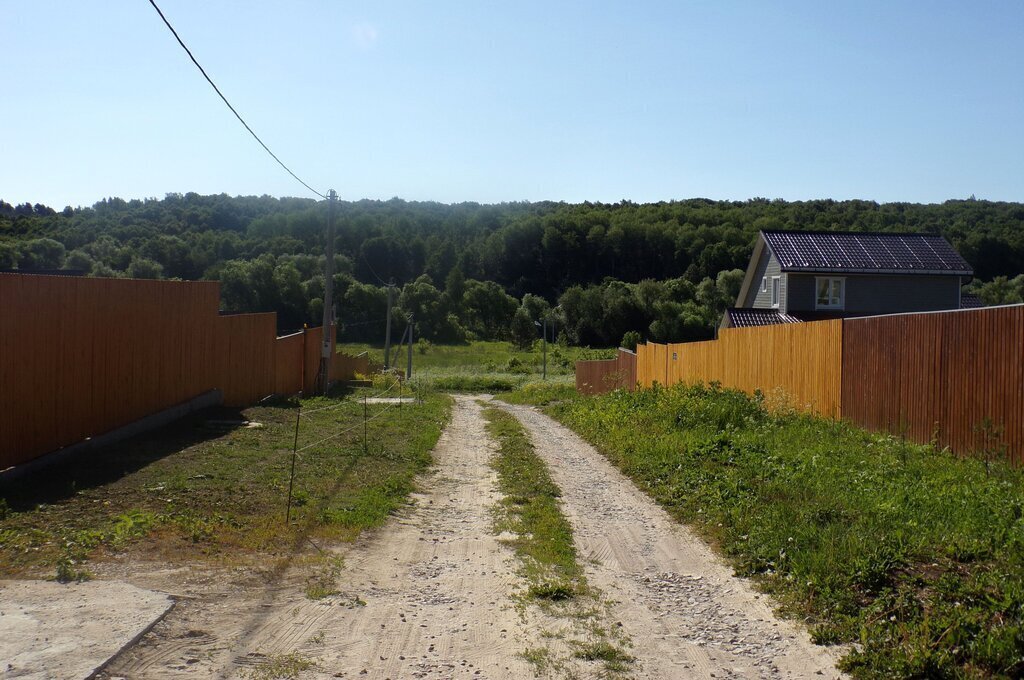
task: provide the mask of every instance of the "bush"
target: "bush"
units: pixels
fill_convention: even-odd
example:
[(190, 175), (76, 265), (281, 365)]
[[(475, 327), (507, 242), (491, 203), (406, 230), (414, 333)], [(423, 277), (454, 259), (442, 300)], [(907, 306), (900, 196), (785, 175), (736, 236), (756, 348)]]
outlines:
[(640, 333), (636, 331), (629, 331), (624, 334), (620, 344), (621, 347), (632, 351), (636, 351), (636, 347), (641, 341)]

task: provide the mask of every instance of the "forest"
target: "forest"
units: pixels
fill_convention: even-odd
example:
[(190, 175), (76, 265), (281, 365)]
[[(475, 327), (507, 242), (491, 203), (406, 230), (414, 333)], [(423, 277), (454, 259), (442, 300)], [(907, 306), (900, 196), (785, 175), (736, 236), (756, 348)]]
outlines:
[[(399, 330), (412, 313), (418, 338), (453, 344), (473, 339), (511, 340), (524, 346), (540, 335), (533, 322), (547, 320), (559, 338), (570, 344), (609, 346), (628, 340), (681, 341), (711, 338), (725, 308), (733, 304), (759, 229), (928, 232), (944, 235), (974, 267), (976, 276), (969, 287), (989, 305), (1024, 301), (1024, 204), (972, 199), (929, 204), (821, 200), (793, 202), (756, 198), (740, 202), (698, 199), (642, 204), (626, 200), (616, 203), (517, 202), (492, 205), (363, 200), (336, 204), (335, 296), (342, 341), (378, 341), (383, 337), (388, 282), (392, 282)], [(0, 270), (75, 270), (89, 276), (220, 280), (223, 312), (277, 311), (280, 332), (321, 323), (327, 204), (312, 199), (186, 194), (140, 200), (104, 199), (89, 207), (56, 209), (40, 204), (0, 202)]]

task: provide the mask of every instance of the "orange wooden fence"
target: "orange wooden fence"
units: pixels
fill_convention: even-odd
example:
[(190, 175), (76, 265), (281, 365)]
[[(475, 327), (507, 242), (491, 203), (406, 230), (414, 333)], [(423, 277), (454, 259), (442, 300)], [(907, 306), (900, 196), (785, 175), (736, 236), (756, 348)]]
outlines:
[(615, 359), (606, 360), (595, 360), (577, 361), (575, 365), (576, 388), (581, 393), (590, 395), (607, 393), (615, 389), (626, 389), (631, 391), (635, 388), (637, 381), (637, 355), (633, 352), (620, 348)]
[[(640, 385), (713, 382), (750, 393), (757, 389), (796, 408), (830, 417), (841, 417), (866, 428), (906, 435), (909, 439), (923, 443), (934, 441), (959, 453), (969, 453), (993, 446), (1004, 446), (1009, 459), (1024, 465), (1024, 304), (1006, 307), (860, 318), (742, 329), (723, 329), (716, 341), (663, 345), (650, 343), (637, 347), (637, 380)], [(984, 433), (984, 421), (990, 421), (989, 436)]]
[[(293, 393), (312, 387), (318, 365), (320, 329), (277, 339), (275, 314), (219, 315), (219, 284), (215, 282), (185, 282), (0, 274), (0, 470), (111, 430), (214, 389), (221, 389), (226, 405), (247, 406), (272, 393)], [(335, 366), (349, 371), (347, 358), (334, 358)], [(309, 356), (314, 358), (310, 376)]]
[(837, 320), (802, 324), (792, 324), (758, 328), (722, 330), (719, 340), (665, 345), (646, 344), (638, 347), (638, 382), (647, 387), (656, 382), (666, 385), (717, 381), (724, 386), (750, 392), (760, 389), (770, 397), (783, 399), (793, 406), (834, 418), (840, 415), (842, 364), (842, 322)]

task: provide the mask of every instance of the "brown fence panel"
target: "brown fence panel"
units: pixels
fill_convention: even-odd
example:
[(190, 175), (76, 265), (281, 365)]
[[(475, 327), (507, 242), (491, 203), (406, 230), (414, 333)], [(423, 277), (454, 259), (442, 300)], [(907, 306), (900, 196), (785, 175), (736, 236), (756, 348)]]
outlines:
[(111, 430), (213, 388), (209, 376), (210, 331), (216, 318), (220, 292), (216, 282), (179, 282), (0, 274), (0, 469), (22, 462), (47, 452)]
[[(842, 411), (845, 418), (866, 428), (903, 434), (918, 442), (934, 441), (959, 453), (970, 453), (996, 444), (1005, 446), (1009, 455), (1017, 464), (1024, 463), (1024, 305), (1007, 307), (844, 320), (844, 339)], [(981, 424), (988, 418), (1002, 433), (998, 440), (987, 441)]]
[(575, 375), (577, 391), (582, 394), (593, 395), (606, 393), (616, 389), (625, 389), (632, 391), (637, 385), (637, 354), (620, 348), (615, 359), (599, 360), (577, 361)]
[(290, 335), (276, 338), (274, 345), (275, 351), (275, 369), (274, 392), (278, 394), (294, 394), (303, 390), (304, 362), (304, 332), (299, 332)]
[(366, 376), (370, 374), (370, 362), (368, 353), (364, 352), (355, 356), (342, 353), (335, 353), (333, 357), (332, 370), (332, 380), (354, 380), (357, 374)]

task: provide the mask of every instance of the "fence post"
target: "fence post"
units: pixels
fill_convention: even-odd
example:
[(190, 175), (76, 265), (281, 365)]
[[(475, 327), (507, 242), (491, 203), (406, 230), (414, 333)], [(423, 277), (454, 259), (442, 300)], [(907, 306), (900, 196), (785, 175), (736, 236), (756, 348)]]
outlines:
[(363, 436), (363, 445), (364, 455), (368, 455), (367, 423), (367, 399), (364, 394), (363, 403), (363, 427), (364, 431)]
[(299, 431), (299, 426), (301, 415), (301, 402), (300, 400), (296, 417), (291, 463), (291, 467), (288, 491), (286, 513), (286, 524), (290, 522), (290, 510), (291, 506), (296, 463), (297, 453), (297, 443)]

